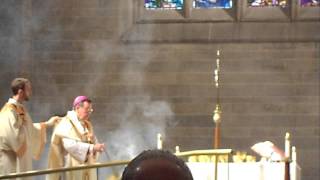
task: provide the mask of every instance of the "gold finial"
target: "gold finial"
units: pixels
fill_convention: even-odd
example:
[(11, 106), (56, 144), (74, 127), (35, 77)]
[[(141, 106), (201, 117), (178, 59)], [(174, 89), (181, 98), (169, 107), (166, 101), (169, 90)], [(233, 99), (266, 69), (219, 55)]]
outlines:
[(287, 141), (290, 137), (290, 133), (286, 132), (285, 137), (285, 138)]
[(217, 123), (221, 122), (221, 112), (219, 104), (217, 104), (215, 109), (213, 113), (214, 114), (213, 116), (213, 120), (216, 124)]

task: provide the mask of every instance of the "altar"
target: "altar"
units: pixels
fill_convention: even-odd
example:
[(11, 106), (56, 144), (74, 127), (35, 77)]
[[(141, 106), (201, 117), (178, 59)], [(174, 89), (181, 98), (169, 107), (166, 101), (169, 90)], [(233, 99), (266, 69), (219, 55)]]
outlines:
[[(243, 180), (241, 179), (250, 180), (284, 180), (285, 164), (282, 162), (253, 162), (233, 163), (218, 163), (218, 168), (217, 180)], [(215, 174), (214, 170), (215, 168), (213, 162), (188, 162), (187, 164), (193, 176), (193, 180), (214, 180)], [(301, 180), (301, 169), (295, 161), (290, 164), (290, 180)]]

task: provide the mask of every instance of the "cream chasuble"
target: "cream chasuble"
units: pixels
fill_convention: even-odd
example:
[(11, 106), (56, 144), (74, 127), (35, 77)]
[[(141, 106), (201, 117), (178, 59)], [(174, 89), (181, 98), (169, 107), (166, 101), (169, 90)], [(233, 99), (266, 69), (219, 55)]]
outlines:
[[(40, 156), (44, 146), (46, 138), (46, 129), (44, 123), (33, 123), (31, 118), (25, 107), (14, 99), (10, 98), (8, 102), (4, 106), (1, 110), (0, 115), (0, 125), (1, 129), (0, 132), (0, 174), (6, 174), (16, 172), (22, 172), (32, 170), (32, 158), (37, 160)], [(19, 178), (24, 180), (31, 179), (33, 178)]]
[[(49, 168), (69, 167), (96, 163), (96, 155), (92, 153), (93, 144), (97, 142), (96, 138), (92, 139), (87, 135), (93, 134), (93, 130), (90, 121), (85, 121), (82, 123), (79, 121), (74, 111), (69, 111), (66, 117), (62, 118), (61, 120), (54, 129), (51, 140), (51, 143), (49, 153), (48, 164)], [(59, 173), (47, 175), (47, 180), (57, 180), (61, 179), (72, 180), (96, 180), (97, 178), (96, 169), (85, 169), (87, 170), (71, 171), (64, 174)]]

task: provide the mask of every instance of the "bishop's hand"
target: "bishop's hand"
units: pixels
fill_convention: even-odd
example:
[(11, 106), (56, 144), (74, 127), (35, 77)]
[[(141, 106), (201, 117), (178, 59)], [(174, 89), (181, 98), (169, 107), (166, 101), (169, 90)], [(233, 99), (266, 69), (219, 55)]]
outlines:
[(98, 144), (94, 144), (93, 150), (96, 152), (103, 152), (105, 149), (105, 145), (104, 144), (96, 143)]
[(53, 126), (60, 121), (61, 117), (57, 116), (55, 116), (51, 117), (47, 122), (46, 120), (45, 124), (47, 127), (52, 127)]

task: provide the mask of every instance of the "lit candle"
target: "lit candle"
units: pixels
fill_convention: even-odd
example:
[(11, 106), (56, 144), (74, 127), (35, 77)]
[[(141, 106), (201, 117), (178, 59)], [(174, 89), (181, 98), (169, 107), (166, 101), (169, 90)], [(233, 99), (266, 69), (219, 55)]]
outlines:
[(180, 149), (179, 146), (175, 146), (175, 149), (176, 153), (180, 153)]
[(160, 133), (158, 133), (157, 136), (157, 149), (162, 149), (162, 137)]
[(296, 162), (297, 158), (296, 151), (296, 147), (294, 146), (292, 146), (292, 161), (295, 162)]
[(290, 134), (287, 132), (285, 136), (285, 158), (290, 158)]

